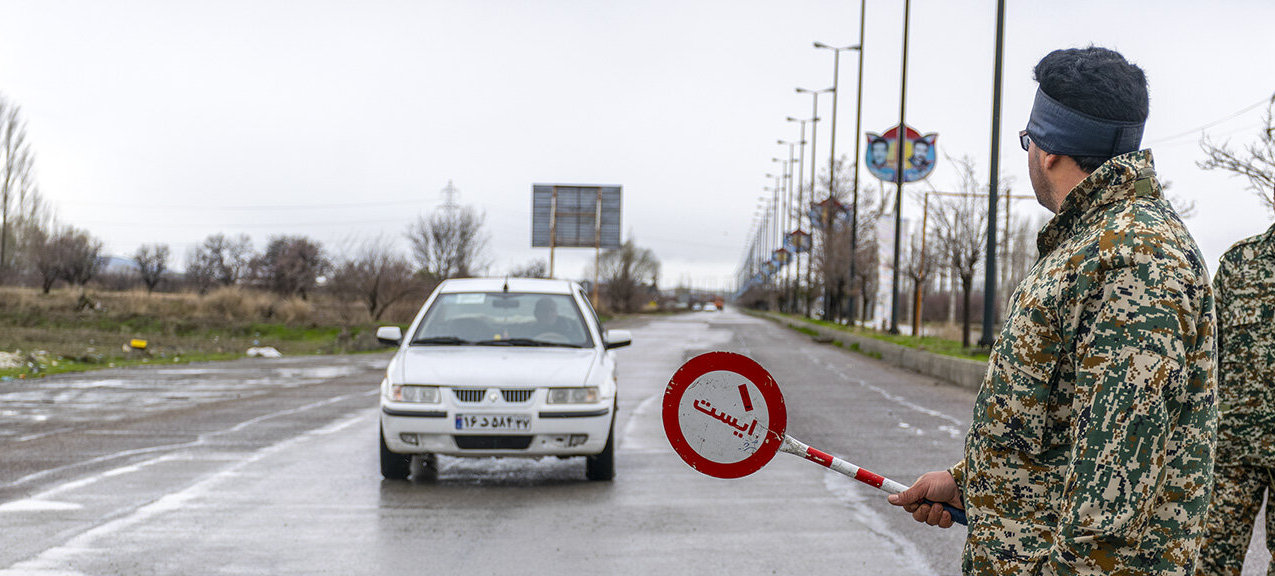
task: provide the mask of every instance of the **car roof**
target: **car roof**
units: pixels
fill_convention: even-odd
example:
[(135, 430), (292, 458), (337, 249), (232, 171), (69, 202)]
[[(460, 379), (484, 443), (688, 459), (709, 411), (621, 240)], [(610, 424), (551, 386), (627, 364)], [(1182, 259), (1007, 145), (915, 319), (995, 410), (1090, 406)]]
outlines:
[(507, 284), (509, 292), (555, 294), (572, 294), (575, 283), (567, 280), (528, 278), (499, 278), (473, 278), (445, 280), (438, 288), (440, 293), (485, 292), (503, 292)]

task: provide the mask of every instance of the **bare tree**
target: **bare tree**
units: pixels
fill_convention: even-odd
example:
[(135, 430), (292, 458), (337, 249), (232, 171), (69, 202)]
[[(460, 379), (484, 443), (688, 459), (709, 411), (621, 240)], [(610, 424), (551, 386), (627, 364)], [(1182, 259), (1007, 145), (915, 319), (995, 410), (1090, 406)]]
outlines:
[(200, 245), (192, 249), (188, 257), (187, 276), (201, 294), (205, 292), (214, 285), (233, 286), (248, 274), (254, 255), (250, 238), (246, 234), (231, 238), (221, 233), (208, 236)]
[(38, 229), (28, 237), (28, 254), (33, 267), (38, 275), (43, 294), (48, 294), (60, 278), (60, 264), (54, 240), (44, 229)]
[(427, 216), (420, 216), (417, 221), (408, 228), (407, 237), (411, 244), (412, 253), (419, 271), (436, 280), (458, 277), (469, 277), (485, 269), (488, 264), (486, 260), (487, 237), (483, 229), (485, 218), (484, 214), (471, 206), (444, 206)]
[(139, 246), (133, 258), (139, 268), (139, 273), (148, 293), (153, 293), (167, 270), (168, 260), (170, 251), (167, 244), (151, 244)]
[(1275, 189), (1275, 113), (1275, 95), (1273, 95), (1263, 118), (1263, 128), (1260, 132), (1258, 141), (1245, 146), (1243, 151), (1232, 150), (1227, 142), (1217, 146), (1208, 136), (1202, 138), (1200, 145), (1206, 155), (1206, 159), (1196, 164), (1207, 171), (1217, 169), (1247, 178), (1250, 190), (1256, 193), (1270, 209), (1275, 210), (1275, 198), (1272, 194)]
[(660, 261), (651, 250), (636, 246), (631, 237), (621, 247), (605, 251), (599, 259), (598, 272), (599, 281), (605, 288), (605, 296), (608, 307), (612, 310), (623, 312), (634, 312), (644, 303), (647, 292), (656, 290), (660, 267)]
[(10, 255), (18, 239), (15, 233), (15, 224), (28, 203), (36, 199), (37, 193), (35, 187), (33, 167), (34, 155), (26, 141), (25, 122), (22, 118), (20, 108), (0, 95), (0, 280), (4, 280), (11, 265)]
[(302, 236), (278, 236), (271, 239), (264, 253), (254, 259), (252, 267), (255, 279), (268, 289), (282, 296), (300, 296), (303, 300), (308, 299), (308, 294), (316, 285), (319, 277), (328, 271), (330, 264), (320, 244)]
[(922, 312), (924, 292), (929, 276), (935, 265), (938, 255), (933, 243), (926, 242), (923, 230), (918, 230), (912, 237), (908, 251), (902, 257), (903, 273), (913, 281), (912, 334), (916, 336), (921, 336)]
[(537, 259), (512, 269), (509, 274), (511, 277), (528, 278), (548, 278), (548, 265), (543, 259)]
[(356, 299), (364, 304), (373, 320), (379, 321), (387, 309), (394, 304), (414, 294), (424, 295), (433, 287), (413, 272), (411, 264), (389, 241), (382, 237), (362, 243), (353, 255), (341, 260), (334, 268), (329, 284), (333, 292), (345, 298)]
[(971, 306), (970, 301), (973, 279), (983, 255), (987, 221), (986, 202), (985, 198), (986, 190), (975, 174), (975, 162), (966, 156), (959, 159), (948, 158), (957, 168), (960, 174), (959, 196), (939, 196), (935, 202), (936, 236), (955, 275), (960, 279), (963, 303), (962, 345), (970, 347)]
[(83, 287), (95, 276), (100, 268), (102, 243), (87, 232), (71, 227), (67, 227), (50, 236), (42, 230), (36, 230), (31, 240), (31, 249), (34, 266), (40, 277), (43, 292), (47, 294), (59, 279)]
[[(812, 258), (816, 279), (822, 288), (824, 319), (836, 321), (844, 315), (846, 294), (849, 287), (850, 247), (851, 206), (847, 206), (846, 191), (852, 190), (854, 177), (851, 164), (844, 155), (830, 165), (827, 172), (820, 176), (820, 189), (831, 190), (830, 198), (836, 202), (817, 207), (813, 212), (815, 227), (818, 232)], [(845, 210), (836, 210), (836, 206), (843, 206)]]
[[(878, 222), (890, 211), (892, 204), (892, 194), (878, 183), (861, 187), (859, 214), (857, 221), (857, 252), (854, 256), (855, 260), (855, 277), (851, 287), (849, 298), (858, 298), (861, 314), (856, 315), (851, 311), (852, 316), (865, 320), (869, 319), (878, 287), (880, 248), (880, 240), (877, 236)], [(846, 252), (850, 250), (847, 233)]]

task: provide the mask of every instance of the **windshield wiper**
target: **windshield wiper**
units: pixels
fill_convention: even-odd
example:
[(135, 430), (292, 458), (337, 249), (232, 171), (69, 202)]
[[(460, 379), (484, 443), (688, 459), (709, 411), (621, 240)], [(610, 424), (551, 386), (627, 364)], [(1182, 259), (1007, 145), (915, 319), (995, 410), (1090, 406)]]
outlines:
[(511, 338), (507, 339), (478, 341), (473, 344), (477, 345), (498, 346), (546, 347), (557, 347), (580, 348), (583, 346), (567, 343), (552, 342), (528, 338)]
[(439, 336), (435, 337), (420, 338), (410, 342), (411, 345), (461, 345), (470, 344), (469, 341), (453, 336)]

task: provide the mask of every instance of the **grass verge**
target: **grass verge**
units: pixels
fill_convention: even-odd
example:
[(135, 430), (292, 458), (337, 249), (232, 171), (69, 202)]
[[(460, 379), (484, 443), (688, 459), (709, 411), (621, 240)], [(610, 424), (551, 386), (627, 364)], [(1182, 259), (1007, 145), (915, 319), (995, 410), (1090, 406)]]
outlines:
[[(929, 336), (914, 337), (909, 335), (894, 335), (867, 328), (846, 326), (831, 322), (790, 314), (774, 313), (789, 320), (789, 327), (813, 337), (818, 333), (812, 328), (791, 322), (798, 322), (833, 329), (857, 336), (870, 338), (937, 354), (986, 363), (989, 359), (988, 353), (981, 349), (965, 349), (960, 342)], [(865, 353), (858, 344), (835, 341), (840, 346), (861, 353)], [(881, 354), (867, 354), (879, 359)]]

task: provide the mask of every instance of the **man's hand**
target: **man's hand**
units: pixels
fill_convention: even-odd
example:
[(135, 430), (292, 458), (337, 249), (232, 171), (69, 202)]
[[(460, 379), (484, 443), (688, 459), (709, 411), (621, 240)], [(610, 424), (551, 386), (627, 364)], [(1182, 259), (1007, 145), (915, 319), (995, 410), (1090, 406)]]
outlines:
[(949, 504), (960, 509), (964, 509), (956, 483), (951, 474), (946, 471), (935, 471), (924, 474), (909, 488), (901, 493), (888, 496), (888, 501), (897, 506), (901, 506), (912, 515), (916, 521), (943, 528), (949, 528), (953, 525), (952, 515), (941, 506), (924, 503), (923, 500)]

